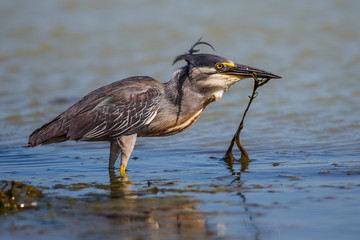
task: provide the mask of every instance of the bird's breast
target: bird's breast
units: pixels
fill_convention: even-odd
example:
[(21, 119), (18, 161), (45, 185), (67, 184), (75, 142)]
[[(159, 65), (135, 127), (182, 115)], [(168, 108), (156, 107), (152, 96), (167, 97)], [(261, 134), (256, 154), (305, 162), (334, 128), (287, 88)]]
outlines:
[(175, 123), (174, 126), (171, 127), (171, 126), (166, 129), (164, 133), (164, 135), (170, 135), (178, 133), (185, 130), (193, 125), (200, 116), (203, 111), (203, 108), (201, 108), (201, 109), (194, 113), (190, 115), (187, 119), (183, 119), (183, 121), (178, 123)]
[(197, 104), (195, 103), (183, 107), (180, 112), (177, 111), (179, 107), (175, 106), (170, 110), (168, 110), (172, 108), (163, 108), (158, 111), (156, 115), (150, 123), (141, 129), (138, 133), (138, 137), (163, 136), (167, 136), (175, 134), (183, 131), (192, 126), (197, 120), (201, 115), (206, 106), (215, 100), (212, 98), (205, 98)]
[(201, 108), (197, 110), (186, 116), (183, 116), (178, 119), (174, 119), (170, 122), (169, 119), (164, 120), (160, 119), (159, 120), (159, 116), (153, 120), (157, 122), (155, 124), (154, 122), (147, 126), (141, 129), (139, 133), (138, 132), (138, 137), (161, 136), (167, 136), (175, 134), (185, 130), (194, 124), (199, 117), (200, 117), (202, 112), (203, 112), (204, 108)]

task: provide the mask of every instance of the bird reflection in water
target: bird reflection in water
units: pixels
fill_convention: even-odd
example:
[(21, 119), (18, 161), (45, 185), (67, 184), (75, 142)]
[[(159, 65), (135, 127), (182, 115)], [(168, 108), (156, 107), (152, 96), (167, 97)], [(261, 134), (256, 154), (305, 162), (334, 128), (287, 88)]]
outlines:
[(167, 238), (163, 236), (169, 236), (178, 235), (191, 237), (195, 236), (199, 239), (206, 239), (216, 233), (210, 229), (206, 222), (205, 214), (197, 209), (196, 206), (200, 201), (188, 196), (154, 196), (154, 193), (145, 191), (150, 188), (146, 185), (145, 190), (136, 191), (131, 188), (139, 188), (127, 177), (118, 176), (116, 171), (109, 171), (110, 188), (108, 188), (110, 192), (110, 200), (97, 204), (96, 209), (110, 221), (114, 228), (123, 229), (121, 232), (129, 234), (133, 236), (152, 238)]

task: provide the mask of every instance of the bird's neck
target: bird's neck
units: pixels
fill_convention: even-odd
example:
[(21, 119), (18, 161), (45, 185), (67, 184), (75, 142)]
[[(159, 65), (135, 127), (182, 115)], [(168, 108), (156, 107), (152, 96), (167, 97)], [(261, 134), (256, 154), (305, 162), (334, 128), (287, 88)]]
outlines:
[(201, 109), (203, 110), (207, 105), (215, 100), (213, 97), (209, 97), (198, 91), (198, 89), (194, 88), (191, 80), (187, 77), (182, 78), (174, 77), (169, 82), (165, 84), (165, 96), (164, 100), (168, 102), (168, 106), (171, 106), (173, 112), (175, 112), (181, 116), (186, 116), (191, 113), (195, 111), (196, 112)]
[(155, 119), (145, 128), (139, 133), (139, 136), (165, 136), (175, 134), (188, 128), (194, 124), (208, 104), (215, 100), (214, 98), (209, 98), (198, 92), (192, 88), (190, 79), (186, 78), (179, 81), (179, 78), (174, 78), (165, 84), (165, 94), (162, 99)]

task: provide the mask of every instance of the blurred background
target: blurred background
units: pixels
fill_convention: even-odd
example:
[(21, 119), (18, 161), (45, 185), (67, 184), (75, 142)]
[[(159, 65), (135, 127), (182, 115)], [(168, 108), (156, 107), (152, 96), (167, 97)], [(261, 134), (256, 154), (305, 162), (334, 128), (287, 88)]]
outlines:
[[(245, 204), (245, 195), (226, 193), (216, 202), (213, 195), (187, 193), (202, 202), (199, 207), (208, 228), (215, 231), (215, 235), (237, 239), (238, 233), (245, 234), (248, 229), (238, 228), (244, 221), (250, 229), (251, 239), (260, 239), (259, 234), (271, 233), (266, 239), (302, 239), (316, 236), (320, 239), (334, 239), (358, 236), (359, 203), (360, 143), (360, 0), (247, 1), (185, 0), (180, 1), (146, 0), (123, 1), (113, 0), (37, 0), (31, 1), (1, 0), (0, 8), (0, 179), (24, 181), (37, 186), (86, 182), (108, 183), (107, 169), (108, 143), (63, 143), (30, 149), (24, 148), (31, 132), (56, 116), (92, 90), (120, 79), (136, 75), (148, 75), (162, 82), (169, 81), (173, 72), (184, 63), (171, 64), (176, 55), (185, 53), (200, 37), (214, 46), (217, 54), (241, 63), (270, 71), (283, 77), (260, 88), (247, 116), (242, 134), (242, 142), (253, 160), (250, 166), (250, 174), (241, 173), (241, 189), (246, 188), (247, 198), (256, 214), (258, 221), (240, 218), (248, 213), (249, 209), (242, 209), (232, 218), (233, 210), (218, 203), (224, 201), (231, 207)], [(225, 176), (234, 174), (220, 161), (238, 125), (254, 82), (250, 79), (234, 84), (221, 101), (209, 105), (195, 125), (188, 130), (175, 136), (163, 138), (139, 139), (128, 168), (136, 189), (148, 187), (147, 183), (158, 177), (177, 179), (171, 187), (183, 190), (186, 185), (197, 184), (210, 188), (209, 183), (234, 187)], [(215, 210), (225, 214), (215, 218), (206, 214)], [(208, 46), (200, 46), (202, 52), (214, 53)], [(52, 194), (64, 194), (63, 191), (51, 189)]]
[[(152, 1), (113, 1), (109, 0), (87, 1), (0, 1), (0, 62), (1, 100), (0, 113), (2, 129), (0, 136), (0, 143), (25, 144), (29, 132), (52, 118), (93, 89), (117, 80), (134, 75), (148, 75), (165, 82), (169, 80), (172, 74), (181, 64), (171, 65), (174, 57), (185, 52), (201, 36), (215, 47), (215, 53), (241, 63), (265, 69), (283, 76), (282, 80), (274, 80), (260, 90), (259, 99), (252, 107), (247, 125), (254, 123), (253, 135), (262, 135), (265, 129), (271, 136), (284, 144), (308, 144), (345, 142), (358, 145), (359, 141), (360, 86), (359, 81), (360, 45), (359, 47), (360, 31), (358, 27), (360, 3), (352, 0), (338, 1), (311, 1), (293, 2), (274, 0), (269, 2), (257, 1)], [(231, 121), (234, 125), (220, 124), (227, 128), (217, 132), (222, 137), (231, 136), (242, 113), (241, 108), (247, 100), (246, 95), (251, 92), (252, 80), (234, 85), (230, 93), (226, 94), (222, 103), (209, 107), (205, 114), (221, 115), (221, 120), (212, 117), (204, 121)], [(203, 47), (202, 51), (211, 52), (209, 48)]]

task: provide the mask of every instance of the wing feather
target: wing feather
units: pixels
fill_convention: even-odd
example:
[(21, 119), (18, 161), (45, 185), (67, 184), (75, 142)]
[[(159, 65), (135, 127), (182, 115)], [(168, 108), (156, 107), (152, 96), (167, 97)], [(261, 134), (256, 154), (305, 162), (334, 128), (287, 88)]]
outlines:
[[(157, 87), (152, 87), (145, 90), (142, 88), (131, 87), (123, 89), (119, 92), (103, 98), (99, 102), (94, 108), (77, 115), (72, 122), (67, 135), (70, 139), (87, 141), (106, 140), (116, 138), (120, 136), (133, 134), (137, 132), (153, 118), (157, 111), (161, 95), (161, 90)], [(124, 97), (124, 92), (126, 92), (126, 97)]]

